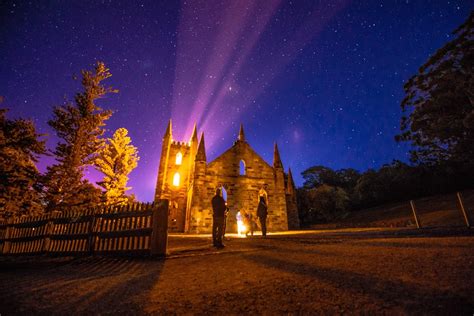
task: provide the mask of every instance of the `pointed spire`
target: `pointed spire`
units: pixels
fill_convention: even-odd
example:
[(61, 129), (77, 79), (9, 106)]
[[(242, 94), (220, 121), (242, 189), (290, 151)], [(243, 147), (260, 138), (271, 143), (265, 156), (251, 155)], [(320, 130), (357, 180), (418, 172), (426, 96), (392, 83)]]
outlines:
[(165, 134), (164, 137), (171, 137), (172, 133), (172, 122), (170, 118)]
[(275, 141), (274, 146), (274, 152), (273, 167), (276, 168), (283, 168), (283, 167), (280, 156), (277, 144)]
[(244, 142), (245, 140), (245, 136), (243, 128), (243, 124), (241, 124), (240, 127), (239, 133), (238, 140)]
[(196, 144), (198, 140), (197, 131), (196, 123), (195, 122), (192, 134), (190, 141), (191, 143), (196, 142)]
[(291, 168), (289, 168), (288, 171), (288, 175), (287, 188), (287, 192), (289, 193), (293, 193), (295, 188), (294, 181), (292, 175)]
[(205, 143), (204, 136), (204, 132), (202, 132), (201, 137), (199, 144), (198, 149), (195, 160), (198, 161), (206, 161)]

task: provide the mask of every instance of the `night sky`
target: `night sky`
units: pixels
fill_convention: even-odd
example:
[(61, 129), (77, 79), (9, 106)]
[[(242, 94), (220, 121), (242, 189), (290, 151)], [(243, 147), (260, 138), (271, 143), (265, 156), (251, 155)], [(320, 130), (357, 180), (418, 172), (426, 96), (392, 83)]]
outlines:
[[(53, 149), (57, 140), (46, 122), (52, 115), (52, 107), (72, 98), (81, 89), (80, 82), (72, 79), (83, 69), (91, 69), (96, 60), (104, 61), (114, 76), (106, 82), (121, 91), (97, 103), (116, 112), (107, 123), (108, 137), (119, 127), (127, 128), (141, 158), (138, 167), (132, 173), (129, 185), (140, 200), (149, 201), (153, 198), (163, 135), (169, 118), (173, 120), (173, 135), (176, 140), (188, 141), (194, 121), (205, 134), (208, 162), (233, 145), (240, 123), (244, 124), (247, 140), (267, 162), (272, 163), (274, 140), (278, 143), (285, 169), (291, 167), (298, 185), (302, 184), (301, 171), (311, 166), (321, 164), (335, 169), (351, 167), (363, 171), (398, 159), (406, 161), (409, 146), (395, 143), (394, 136), (399, 132), (400, 102), (403, 97), (403, 84), (434, 51), (452, 38), (451, 32), (466, 19), (473, 7), (470, 1), (251, 1), (210, 0), (196, 1), (72, 1), (0, 1), (0, 95), (4, 97), (3, 107), (11, 108), (10, 117), (24, 117), (33, 119), (41, 133), (48, 134), (48, 146)], [(40, 170), (53, 161), (51, 157), (40, 161)], [(96, 171), (87, 175), (97, 181)]]

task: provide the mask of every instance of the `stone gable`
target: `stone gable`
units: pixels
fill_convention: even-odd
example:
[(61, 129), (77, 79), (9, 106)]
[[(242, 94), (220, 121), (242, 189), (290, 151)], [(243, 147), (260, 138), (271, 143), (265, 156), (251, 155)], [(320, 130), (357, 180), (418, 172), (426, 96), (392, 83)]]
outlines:
[[(167, 140), (165, 135), (160, 163), (160, 168), (157, 183), (157, 198), (170, 198), (170, 229), (175, 231), (198, 232), (210, 232), (212, 227), (212, 208), (210, 202), (215, 193), (216, 188), (223, 187), (226, 192), (229, 211), (227, 222), (227, 232), (235, 232), (237, 228), (236, 221), (236, 214), (240, 210), (253, 214), (253, 218), (257, 221), (256, 214), (259, 195), (263, 195), (267, 198), (268, 208), (267, 228), (270, 232), (275, 231), (288, 230), (288, 208), (294, 213), (296, 209), (296, 194), (292, 194), (287, 185), (281, 161), (274, 162), (274, 168), (270, 165), (257, 154), (245, 140), (243, 133), (243, 128), (241, 128), (239, 139), (226, 151), (210, 163), (206, 163), (204, 136), (201, 136), (199, 147), (197, 143), (197, 137), (193, 137), (189, 144), (179, 143)], [(172, 176), (177, 172), (181, 172), (183, 181), (178, 187), (169, 186)], [(173, 160), (177, 152), (181, 152), (184, 157), (182, 165), (178, 166), (173, 165)], [(292, 219), (291, 227), (295, 227), (294, 220), (294, 214), (290, 214)], [(246, 167), (241, 171), (241, 161)], [(277, 151), (274, 156), (279, 160), (279, 155)]]

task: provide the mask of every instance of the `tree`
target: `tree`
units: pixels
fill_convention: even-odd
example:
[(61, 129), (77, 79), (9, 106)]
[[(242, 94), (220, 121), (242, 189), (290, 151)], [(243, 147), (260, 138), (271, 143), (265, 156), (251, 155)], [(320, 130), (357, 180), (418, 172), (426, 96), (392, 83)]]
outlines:
[(298, 191), (298, 198), (300, 217), (302, 224), (313, 224), (319, 222), (327, 222), (342, 218), (348, 214), (350, 199), (346, 191), (341, 188), (331, 186), (326, 184), (322, 184), (316, 188)]
[(306, 188), (314, 188), (319, 186), (323, 184), (333, 185), (333, 186), (337, 185), (338, 181), (338, 177), (336, 172), (328, 167), (322, 166), (314, 166), (309, 168), (302, 172), (302, 176), (305, 181), (303, 185)]
[(139, 158), (137, 148), (131, 145), (131, 139), (128, 135), (127, 129), (123, 128), (119, 128), (114, 134), (112, 138), (107, 140), (107, 143), (101, 148), (95, 161), (95, 167), (104, 174), (103, 180), (97, 183), (106, 190), (104, 194), (106, 204), (125, 204), (130, 200), (125, 194), (130, 188), (126, 187), (128, 180), (128, 176), (133, 169), (137, 166)]
[(441, 48), (420, 68), (418, 73), (409, 79), (404, 88), (406, 95), (401, 104), (404, 114), (401, 121), (401, 134), (396, 137), (396, 141), (408, 141), (416, 148), (411, 151), (411, 161), (432, 164), (436, 164), (442, 161), (448, 161), (462, 165), (474, 161), (474, 37), (474, 12), (472, 12), (467, 20), (453, 32), (457, 37)]
[(328, 167), (322, 166), (314, 166), (309, 168), (302, 172), (302, 175), (305, 181), (303, 186), (306, 188), (314, 188), (320, 186), (324, 184), (332, 186), (339, 187), (343, 188), (348, 191), (352, 191), (358, 180), (361, 174), (356, 170), (351, 168), (337, 170), (335, 171)]
[(341, 169), (336, 171), (337, 179), (338, 180), (336, 186), (338, 186), (342, 188), (348, 192), (352, 192), (358, 180), (361, 176), (361, 174), (357, 170), (350, 168), (346, 168), (348, 169)]
[(90, 182), (83, 178), (85, 168), (93, 164), (96, 158), (98, 150), (104, 142), (101, 138), (104, 132), (103, 127), (112, 114), (111, 110), (103, 110), (95, 104), (96, 100), (102, 98), (108, 94), (119, 92), (111, 87), (105, 87), (101, 82), (111, 76), (110, 72), (102, 62), (97, 62), (94, 72), (82, 70), (82, 84), (84, 91), (75, 95), (75, 102), (55, 107), (53, 117), (48, 123), (55, 131), (60, 140), (54, 152), (58, 163), (48, 168), (45, 179), (46, 185), (46, 194), (49, 210), (64, 210), (73, 207), (83, 207), (94, 206), (100, 200), (100, 190), (94, 187)]
[(10, 120), (6, 118), (7, 109), (0, 109), (0, 217), (8, 217), (16, 215), (35, 215), (41, 213), (43, 210), (40, 197), (40, 188), (38, 181), (40, 175), (36, 165), (38, 156), (45, 153), (45, 140), (39, 140), (40, 136), (36, 131), (33, 121), (22, 119)]

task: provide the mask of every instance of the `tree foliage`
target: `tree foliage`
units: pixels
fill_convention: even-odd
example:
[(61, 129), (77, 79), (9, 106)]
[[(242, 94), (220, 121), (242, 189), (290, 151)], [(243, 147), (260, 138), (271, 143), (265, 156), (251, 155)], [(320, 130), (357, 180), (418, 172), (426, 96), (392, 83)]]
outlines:
[(130, 199), (125, 195), (126, 191), (130, 189), (126, 186), (129, 179), (128, 175), (137, 166), (139, 158), (137, 148), (131, 145), (131, 139), (128, 135), (127, 129), (123, 128), (119, 128), (114, 134), (101, 148), (98, 153), (95, 163), (95, 167), (104, 174), (103, 180), (97, 183), (105, 190), (104, 195), (106, 204), (126, 204)]
[(319, 165), (311, 167), (302, 172), (302, 176), (305, 181), (303, 186), (306, 188), (312, 188), (317, 187), (323, 184), (326, 184), (331, 186), (344, 188), (346, 190), (351, 190), (355, 185), (361, 174), (357, 170), (350, 168), (337, 170), (337, 171), (331, 169), (331, 168)]
[(325, 184), (320, 185), (320, 186), (306, 190), (302, 189), (298, 191), (298, 196), (299, 210), (304, 209), (306, 212), (300, 212), (300, 219), (303, 224), (308, 224), (322, 222), (327, 222), (344, 217), (348, 214), (350, 201), (349, 196), (345, 190), (341, 188), (332, 186)]
[[(339, 210), (356, 211), (360, 209), (397, 201), (406, 201), (417, 197), (451, 192), (473, 187), (474, 170), (468, 166), (466, 168), (454, 167), (450, 164), (425, 165), (410, 165), (396, 160), (389, 164), (385, 164), (380, 169), (369, 169), (361, 174), (354, 170), (349, 172), (345, 169), (333, 170), (327, 167), (318, 166), (309, 168), (302, 173), (304, 178), (319, 181), (306, 182), (303, 188), (298, 189), (298, 206), (301, 223), (310, 224), (325, 222), (338, 218), (337, 214), (345, 214)], [(327, 188), (335, 190), (342, 190), (348, 197), (346, 208), (337, 207), (328, 196), (331, 191)]]
[(409, 79), (404, 87), (406, 95), (401, 104), (404, 114), (401, 121), (401, 127), (402, 133), (396, 137), (397, 141), (409, 141), (415, 148), (411, 153), (413, 161), (431, 164), (439, 163), (441, 161), (450, 161), (458, 164), (471, 163), (474, 159), (474, 39), (474, 11), (463, 25), (454, 31), (456, 38), (446, 44), (433, 55), (428, 60), (419, 70), (418, 74)]
[(41, 213), (43, 210), (40, 197), (40, 188), (38, 181), (40, 175), (36, 167), (38, 156), (45, 153), (45, 144), (44, 140), (39, 140), (40, 136), (36, 131), (35, 127), (32, 121), (21, 119), (10, 120), (6, 118), (7, 109), (0, 109), (0, 217), (6, 217), (24, 215), (35, 215)]
[(77, 206), (92, 206), (99, 202), (100, 190), (96, 188), (88, 181), (83, 178), (85, 168), (95, 161), (98, 151), (104, 142), (101, 138), (104, 132), (103, 126), (113, 113), (109, 110), (104, 110), (95, 104), (97, 100), (104, 97), (108, 94), (117, 92), (117, 90), (103, 85), (102, 81), (112, 76), (102, 61), (98, 63), (93, 71), (82, 70), (82, 84), (84, 91), (76, 94), (73, 103), (68, 103), (54, 108), (53, 117), (48, 123), (55, 131), (60, 141), (57, 145), (54, 153), (56, 157), (57, 163), (49, 167), (45, 178), (46, 186), (46, 193), (49, 210), (62, 210)]

